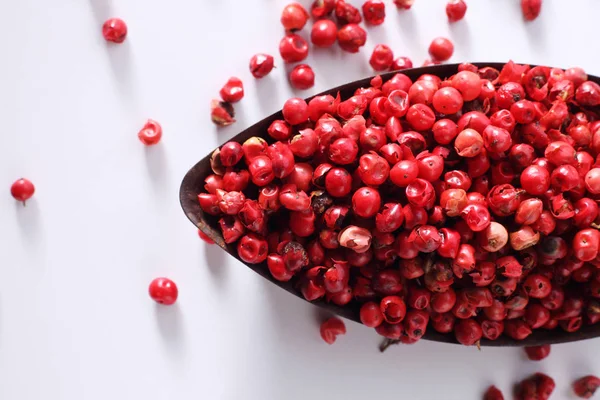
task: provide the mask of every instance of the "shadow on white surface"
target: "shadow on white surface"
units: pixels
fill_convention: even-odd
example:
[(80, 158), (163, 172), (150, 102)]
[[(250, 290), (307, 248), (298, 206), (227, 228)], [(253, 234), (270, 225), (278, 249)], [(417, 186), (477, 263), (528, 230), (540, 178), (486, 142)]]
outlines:
[(230, 256), (216, 244), (211, 245), (202, 243), (205, 260), (211, 275), (215, 279), (213, 279), (217, 285), (222, 286), (227, 283), (228, 268), (229, 266), (225, 258)]
[(155, 315), (158, 328), (164, 344), (167, 349), (167, 353), (171, 355), (176, 361), (180, 361), (184, 358), (186, 350), (186, 340), (183, 322), (183, 315), (177, 302), (170, 306), (166, 306), (158, 304), (155, 305)]
[(40, 245), (40, 235), (42, 231), (41, 216), (39, 205), (36, 198), (34, 197), (26, 201), (26, 205), (15, 200), (14, 204), (21, 235), (26, 242), (34, 246)]
[(546, 49), (546, 33), (548, 28), (544, 26), (546, 19), (542, 18), (537, 18), (536, 20), (528, 22), (524, 22), (524, 24), (527, 40), (534, 46), (532, 46), (536, 53), (543, 53)]
[[(403, 54), (395, 54), (395, 56), (409, 56), (414, 61), (417, 55), (423, 53), (422, 39), (419, 33), (418, 23), (414, 13), (405, 11), (396, 12), (396, 24), (404, 37), (410, 38), (410, 40), (405, 41), (408, 47)], [(415, 67), (418, 65), (415, 62)]]
[(153, 184), (152, 185), (156, 192), (160, 193), (164, 196), (167, 196), (169, 168), (166, 152), (163, 144), (159, 144), (157, 145), (144, 147), (146, 165), (148, 172), (148, 174)]
[[(451, 40), (455, 43), (460, 43), (460, 52), (464, 54), (470, 53), (471, 49), (470, 50), (471, 45), (472, 33), (470, 29), (469, 24), (467, 20), (463, 20), (454, 23), (450, 23), (449, 27), (451, 34)], [(486, 60), (467, 60), (470, 61), (488, 61)]]
[(252, 81), (255, 86), (257, 103), (262, 116), (266, 116), (271, 114), (273, 110), (277, 109), (279, 104), (282, 104), (277, 88), (277, 81), (270, 75), (268, 75), (261, 79), (253, 79)]

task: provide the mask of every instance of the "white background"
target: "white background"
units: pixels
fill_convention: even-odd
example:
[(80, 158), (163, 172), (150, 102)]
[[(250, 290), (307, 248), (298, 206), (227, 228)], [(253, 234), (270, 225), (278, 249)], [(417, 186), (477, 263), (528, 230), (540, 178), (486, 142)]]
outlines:
[[(275, 54), (282, 31), (278, 18), (286, 0), (21, 0), (0, 2), (0, 50), (0, 189), (0, 299), (0, 400), (162, 399), (367, 399), (372, 398), (476, 400), (491, 382), (508, 392), (512, 383), (539, 369), (557, 379), (556, 399), (570, 399), (570, 380), (587, 373), (600, 373), (600, 340), (555, 346), (550, 357), (540, 363), (526, 362), (520, 349), (478, 349), (424, 342), (377, 352), (378, 337), (372, 330), (348, 321), (348, 334), (329, 347), (319, 337), (317, 309), (273, 286), (217, 248), (204, 245), (179, 208), (178, 187), (187, 169), (212, 149), (251, 124), (277, 110), (292, 93), (286, 80), (286, 69), (277, 56), (277, 69), (267, 78), (257, 82), (248, 74), (248, 58), (257, 51)], [(318, 74), (315, 88), (301, 93), (302, 97), (372, 74), (367, 61), (374, 44), (389, 43), (397, 54), (410, 56), (417, 66), (427, 57), (427, 46), (434, 37), (445, 34), (455, 41), (454, 61), (515, 61), (561, 66), (582, 66), (590, 73), (600, 74), (596, 43), (600, 2), (596, 0), (546, 0), (539, 20), (524, 24), (517, 0), (470, 0), (466, 20), (449, 27), (444, 10), (445, 0), (417, 0), (413, 10), (399, 13), (388, 0), (388, 16), (384, 26), (368, 29), (368, 43), (358, 55), (343, 54), (339, 49), (312, 51), (308, 60)], [(230, 75), (245, 81), (246, 96), (238, 106), (238, 124), (218, 131), (209, 120), (209, 103)], [(181, 294), (176, 307), (157, 307), (147, 296), (147, 284), (163, 274), (176, 280)], [(100, 34), (102, 22), (110, 16), (122, 17), (130, 28), (124, 45), (107, 45)], [(161, 144), (145, 149), (136, 137), (146, 118), (158, 119), (165, 131)], [(36, 196), (24, 208), (9, 196), (9, 185), (23, 175), (36, 183)]]

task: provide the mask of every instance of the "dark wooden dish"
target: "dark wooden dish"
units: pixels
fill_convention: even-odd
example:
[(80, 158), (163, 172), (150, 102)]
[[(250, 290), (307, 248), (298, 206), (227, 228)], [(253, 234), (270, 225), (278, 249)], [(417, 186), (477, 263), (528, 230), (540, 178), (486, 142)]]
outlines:
[[(216, 218), (209, 215), (204, 215), (197, 200), (197, 195), (203, 191), (204, 178), (212, 173), (210, 162), (210, 153), (188, 171), (181, 184), (180, 191), (180, 202), (184, 212), (191, 222), (210, 237), (226, 252), (269, 281), (292, 294), (304, 300), (300, 292), (296, 290), (291, 282), (280, 282), (272, 278), (265, 263), (255, 265), (245, 264), (238, 256), (235, 246), (224, 244)], [(502, 336), (495, 341), (481, 340), (481, 346), (526, 346), (572, 342), (600, 336), (600, 324), (583, 326), (577, 333), (566, 333), (559, 329), (551, 331), (536, 330), (533, 334), (523, 341), (518, 341)], [(274, 141), (268, 137), (266, 132), (272, 121), (283, 118), (280, 111), (254, 124), (230, 140), (242, 143), (249, 138), (255, 136), (263, 137), (270, 142)], [(456, 73), (458, 64), (448, 64), (400, 71), (414, 80), (422, 74), (432, 74), (443, 78), (448, 77)], [(312, 303), (331, 312), (346, 318), (360, 323), (358, 309), (350, 307), (341, 307), (322, 301), (317, 301)], [(371, 78), (367, 78), (334, 88), (319, 94), (335, 94), (339, 91), (343, 98), (348, 98), (353, 94), (356, 88), (368, 86)], [(436, 332), (430, 328), (425, 335), (424, 339), (433, 341), (457, 344), (453, 334), (445, 335)], [(479, 67), (490, 66), (500, 70), (504, 63), (474, 63)], [(384, 81), (392, 77), (396, 72), (381, 74)], [(600, 78), (589, 75), (589, 79), (600, 84)]]

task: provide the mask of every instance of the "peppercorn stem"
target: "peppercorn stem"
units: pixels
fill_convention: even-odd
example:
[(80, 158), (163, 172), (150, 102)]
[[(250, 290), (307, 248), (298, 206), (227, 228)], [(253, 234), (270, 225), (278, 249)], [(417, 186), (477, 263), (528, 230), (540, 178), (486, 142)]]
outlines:
[(386, 339), (385, 338), (381, 344), (380, 344), (379, 348), (380, 352), (384, 352), (389, 346), (394, 345), (400, 343), (400, 340)]

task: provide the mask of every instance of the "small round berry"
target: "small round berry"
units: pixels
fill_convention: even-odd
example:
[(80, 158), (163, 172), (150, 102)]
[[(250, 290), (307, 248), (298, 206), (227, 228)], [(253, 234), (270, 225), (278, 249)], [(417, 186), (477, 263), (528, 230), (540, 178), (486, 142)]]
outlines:
[(449, 21), (454, 22), (458, 21), (464, 18), (467, 10), (467, 6), (464, 0), (449, 0), (446, 6), (446, 13)]
[(453, 43), (449, 39), (441, 37), (438, 37), (433, 40), (429, 47), (429, 53), (432, 58), (436, 61), (440, 61), (440, 62), (448, 60), (452, 56), (454, 49)]
[(177, 299), (178, 295), (178, 289), (175, 283), (171, 280), (167, 278), (161, 277), (162, 278), (157, 278), (152, 281), (149, 286), (149, 293), (151, 298), (159, 304), (170, 305), (174, 304)]
[(328, 47), (332, 46), (335, 42), (337, 38), (337, 27), (335, 23), (330, 20), (324, 19), (315, 22), (312, 28), (311, 33), (311, 41), (315, 46), (320, 47)]
[(413, 64), (411, 59), (407, 57), (402, 56), (395, 59), (391, 67), (391, 70), (400, 70), (409, 69), (413, 67)]
[(125, 40), (127, 33), (127, 26), (124, 21), (119, 18), (110, 18), (103, 24), (102, 31), (103, 37), (108, 41), (116, 43), (121, 43)]
[(300, 36), (296, 34), (289, 34), (280, 40), (279, 48), (280, 54), (285, 63), (292, 63), (301, 61), (305, 59), (308, 55), (309, 50), (308, 45), (305, 39)]
[(531, 21), (537, 18), (541, 12), (542, 0), (521, 0), (521, 4), (522, 12), (524, 17), (526, 21)]
[(381, 0), (367, 0), (362, 7), (364, 17), (366, 23), (374, 25), (380, 25), (384, 22), (386, 14), (385, 11), (385, 3)]
[(138, 133), (138, 137), (141, 142), (145, 145), (149, 146), (157, 144), (160, 140), (162, 136), (162, 128), (160, 124), (152, 119), (148, 119), (146, 123)]
[(253, 56), (250, 61), (249, 66), (250, 71), (253, 76), (258, 79), (262, 78), (267, 75), (271, 72), (274, 66), (274, 59), (271, 55), (265, 54), (260, 53)]
[(308, 106), (305, 100), (298, 98), (291, 98), (286, 101), (283, 107), (282, 111), (284, 118), (289, 124), (293, 125), (297, 125), (307, 121), (308, 119)]
[(393, 62), (393, 53), (390, 47), (386, 45), (382, 44), (375, 45), (375, 47), (370, 58), (370, 64), (372, 68), (376, 71), (383, 71), (388, 70), (392, 66)]
[(220, 95), (224, 102), (234, 103), (240, 101), (244, 97), (244, 93), (243, 82), (238, 78), (232, 76), (227, 82), (220, 91)]
[(335, 342), (338, 335), (344, 335), (346, 332), (346, 328), (344, 323), (340, 318), (332, 317), (322, 323), (320, 329), (320, 333), (322, 338), (326, 343), (331, 344)]
[(365, 45), (367, 36), (366, 31), (356, 24), (347, 24), (338, 31), (337, 36), (339, 46), (345, 51), (352, 53), (357, 53), (359, 50), (359, 48)]
[(308, 20), (309, 16), (308, 11), (300, 4), (295, 2), (287, 5), (282, 12), (281, 18), (280, 20), (284, 28), (285, 29), (291, 31), (299, 30), (303, 28)]
[(304, 90), (308, 89), (314, 86), (315, 76), (313, 69), (309, 65), (305, 64), (300, 64), (295, 67), (290, 73), (289, 79), (291, 84), (295, 89)]
[(35, 191), (35, 188), (32, 182), (25, 178), (21, 178), (14, 182), (11, 187), (11, 194), (16, 200), (21, 201), (25, 206), (25, 202), (32, 197)]

